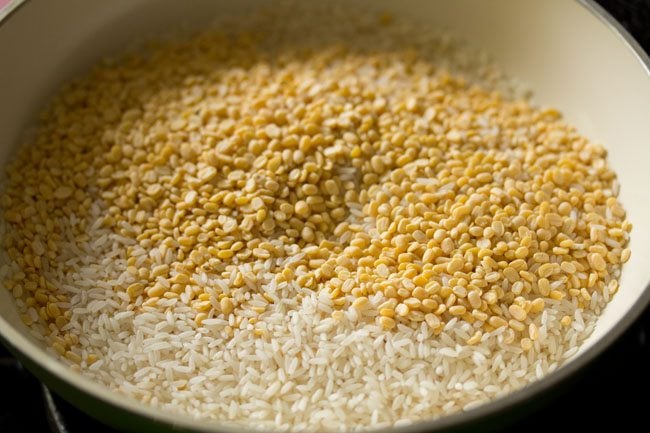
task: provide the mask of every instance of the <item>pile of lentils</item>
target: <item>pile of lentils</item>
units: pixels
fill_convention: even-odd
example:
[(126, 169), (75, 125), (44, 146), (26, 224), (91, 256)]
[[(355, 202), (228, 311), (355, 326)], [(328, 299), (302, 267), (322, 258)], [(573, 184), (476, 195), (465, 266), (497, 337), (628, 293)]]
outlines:
[[(616, 175), (606, 166), (606, 151), (569, 127), (554, 108), (536, 108), (524, 99), (512, 99), (493, 89), (498, 76), (489, 64), (471, 65), (477, 73), (456, 72), (435, 61), (435, 56), (451, 56), (452, 43), (444, 37), (434, 45), (393, 46), (390, 51), (338, 43), (312, 48), (289, 44), (269, 50), (264, 34), (207, 32), (183, 41), (163, 44), (145, 55), (135, 54), (101, 63), (86, 77), (68, 84), (42, 116), (37, 135), (11, 161), (1, 202), (6, 226), (2, 245), (14, 266), (2, 283), (24, 304), (23, 321), (56, 333), (55, 350), (77, 364), (82, 358), (73, 349), (79, 338), (63, 331), (71, 315), (67, 291), (47, 276), (72, 274), (79, 264), (73, 259), (60, 260), (62, 242), (92, 243), (87, 229), (98, 225), (126, 239), (124, 281), (113, 286), (140, 307), (155, 306), (162, 300), (176, 299), (194, 309), (196, 327), (214, 316), (229, 319), (232, 333), (246, 316), (247, 327), (261, 321), (274, 298), (258, 288), (256, 273), (242, 270), (242, 265), (272, 260), (276, 284), (291, 283), (332, 297), (334, 320), (351, 307), (389, 332), (400, 324), (415, 327), (425, 322), (437, 335), (452, 318), (480, 325), (465, 343), (478, 344), (483, 334), (505, 326), (524, 351), (530, 349), (538, 335), (537, 327), (526, 319), (541, 314), (548, 300), (570, 299), (586, 310), (593, 292), (615, 294), (621, 264), (631, 257), (627, 245), (631, 228), (617, 199)], [(207, 290), (194, 276), (200, 272), (233, 282), (228, 288)], [(369, 297), (381, 292), (386, 301), (370, 309)], [(378, 27), (390, 35), (391, 19), (384, 15)], [(93, 205), (103, 210), (100, 219), (90, 218)], [(573, 318), (566, 316), (561, 321), (568, 326)]]

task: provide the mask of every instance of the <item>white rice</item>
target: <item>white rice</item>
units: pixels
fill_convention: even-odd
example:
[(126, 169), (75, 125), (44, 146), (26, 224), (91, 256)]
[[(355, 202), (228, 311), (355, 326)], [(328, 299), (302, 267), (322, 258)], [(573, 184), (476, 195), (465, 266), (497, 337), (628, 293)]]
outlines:
[[(517, 342), (509, 343), (506, 327), (484, 335), (476, 347), (464, 343), (482, 323), (470, 324), (456, 318), (449, 321), (441, 334), (435, 337), (424, 323), (415, 329), (402, 325), (389, 333), (377, 326), (373, 316), (362, 316), (350, 307), (339, 322), (331, 317), (331, 301), (325, 292), (318, 293), (287, 283), (276, 284), (271, 273), (262, 271), (257, 279), (258, 289), (282, 301), (270, 305), (256, 326), (269, 332), (268, 338), (255, 337), (253, 324), (232, 330), (232, 338), (228, 336), (229, 321), (220, 316), (206, 319), (198, 329), (194, 322), (196, 311), (179, 300), (167, 300), (158, 307), (142, 306), (143, 298), (135, 300), (135, 309), (115, 286), (127, 282), (124, 246), (130, 241), (91, 224), (87, 245), (68, 243), (61, 251), (81, 250), (73, 265), (77, 271), (48, 275), (70, 298), (71, 320), (64, 330), (79, 337), (79, 345), (72, 350), (83, 358), (92, 353), (100, 359), (93, 364), (72, 367), (88, 378), (122, 394), (160, 408), (193, 417), (263, 429), (294, 430), (343, 430), (397, 425), (468, 410), (542, 378), (570, 358), (593, 329), (597, 316), (592, 309), (584, 312), (569, 302), (551, 302), (543, 313), (525, 322), (537, 324), (540, 333), (531, 350), (525, 353)], [(209, 287), (226, 287), (230, 283), (202, 273), (196, 280)], [(56, 332), (44, 338), (45, 330), (35, 323), (31, 333), (49, 345)], [(607, 301), (594, 292), (590, 305), (600, 311)], [(565, 328), (559, 322), (565, 314), (574, 318), (572, 326)], [(4, 253), (1, 279), (12, 266)], [(37, 319), (36, 311), (17, 301), (18, 307)], [(384, 301), (382, 293), (369, 297), (374, 307)], [(305, 297), (300, 303), (291, 302), (298, 293)], [(92, 211), (99, 217), (101, 207), (95, 206)]]

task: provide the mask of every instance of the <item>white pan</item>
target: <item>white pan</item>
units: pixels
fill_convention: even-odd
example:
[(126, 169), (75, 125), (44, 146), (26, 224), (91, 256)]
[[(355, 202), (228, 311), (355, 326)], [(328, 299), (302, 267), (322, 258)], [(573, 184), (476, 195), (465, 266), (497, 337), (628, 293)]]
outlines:
[[(593, 140), (604, 143), (609, 151), (609, 162), (620, 178), (622, 202), (634, 227), (631, 240), (632, 259), (624, 267), (620, 290), (599, 320), (596, 329), (574, 357), (560, 369), (522, 390), (466, 412), (395, 429), (402, 432), (486, 426), (503, 417), (504, 410), (519, 411), (558, 384), (566, 381), (617, 339), (647, 305), (650, 298), (650, 168), (650, 61), (637, 44), (608, 14), (591, 0), (398, 0), (393, 1), (375, 0), (377, 5), (448, 30), (472, 45), (490, 52), (507, 73), (520, 79), (534, 91), (536, 103), (557, 106), (578, 129)], [(25, 128), (32, 123), (38, 110), (62, 82), (81, 72), (95, 61), (142, 36), (159, 33), (184, 21), (198, 27), (218, 15), (245, 13), (256, 1), (113, 0), (109, 1), (68, 0), (22, 2), (13, 0), (0, 14), (0, 69), (0, 164), (4, 164)], [(10, 292), (0, 288), (0, 338), (24, 364), (46, 384), (82, 409), (112, 425), (134, 431), (171, 431), (212, 432), (237, 430), (157, 410), (114, 393), (74, 372), (47, 353), (40, 343), (31, 338), (18, 316)]]

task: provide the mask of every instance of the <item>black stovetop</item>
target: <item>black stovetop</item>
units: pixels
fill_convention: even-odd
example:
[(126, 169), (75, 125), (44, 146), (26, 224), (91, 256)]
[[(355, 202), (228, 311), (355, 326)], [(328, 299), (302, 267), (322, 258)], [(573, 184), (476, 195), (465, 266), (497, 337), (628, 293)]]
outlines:
[[(504, 432), (537, 431), (600, 431), (602, 426), (614, 421), (627, 430), (642, 430), (647, 421), (648, 399), (650, 380), (650, 309), (649, 307), (630, 329), (602, 356), (590, 366), (566, 389), (552, 402), (523, 420), (507, 428)], [(35, 433), (117, 433), (80, 412), (56, 396), (52, 394), (29, 373), (18, 364), (5, 349), (0, 346), (0, 383), (3, 388), (0, 399), (0, 433), (30, 432)], [(646, 50), (650, 52), (650, 0), (597, 0), (625, 25)]]

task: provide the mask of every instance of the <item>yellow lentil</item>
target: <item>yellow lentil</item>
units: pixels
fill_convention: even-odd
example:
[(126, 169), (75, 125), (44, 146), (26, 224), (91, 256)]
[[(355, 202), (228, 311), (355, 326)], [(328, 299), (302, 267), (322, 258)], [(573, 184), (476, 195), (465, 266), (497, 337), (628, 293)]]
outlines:
[[(19, 268), (6, 285), (43, 323), (63, 329), (69, 317), (62, 308), (68, 298), (40, 275), (45, 267), (69, 273), (68, 265), (58, 261), (63, 238), (71, 233), (79, 244), (86, 243), (94, 205), (102, 209), (101, 227), (128, 240), (124, 258), (128, 279), (115, 290), (125, 291), (135, 308), (156, 306), (160, 300), (177, 299), (194, 307), (196, 327), (215, 314), (229, 315), (235, 324), (255, 324), (274, 295), (257, 293), (258, 275), (239, 266), (269, 266), (277, 283), (329, 293), (334, 309), (352, 307), (375, 320), (385, 329), (424, 321), (437, 334), (452, 317), (480, 324), (467, 343), (476, 344), (486, 330), (508, 326), (528, 351), (539, 334), (534, 321), (549, 299), (589, 302), (595, 290), (617, 292), (620, 266), (631, 258), (627, 244), (631, 227), (618, 200), (609, 193), (615, 174), (605, 165), (605, 150), (576, 134), (553, 110), (537, 109), (524, 100), (509, 100), (442, 71), (430, 72), (407, 49), (388, 54), (358, 54), (331, 49), (275, 64), (255, 63), (255, 50), (244, 40), (230, 44), (210, 43), (216, 36), (207, 34), (160, 50), (157, 55), (103, 65), (56, 99), (32, 145), (21, 150), (8, 169), (8, 183), (0, 202), (8, 228), (3, 247)], [(359, 75), (349, 84), (350, 73), (368, 66), (400, 79), (378, 87), (374, 79)], [(216, 274), (233, 286), (205, 288), (196, 274)], [(60, 344), (55, 349), (77, 364), (81, 357)], [(77, 223), (69, 228), (58, 222), (75, 214)], [(219, 76), (213, 74), (215, 58), (225, 65)], [(286, 257), (298, 257), (288, 266), (274, 264)], [(334, 310), (331, 317), (341, 321), (345, 316)], [(381, 294), (381, 301), (370, 303), (371, 295)], [(24, 323), (34, 322), (31, 315), (22, 315)], [(71, 104), (82, 99), (94, 104)], [(114, 88), (130, 88), (115, 95)]]

